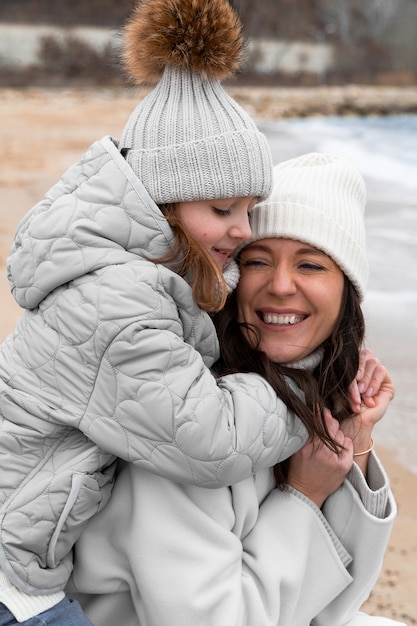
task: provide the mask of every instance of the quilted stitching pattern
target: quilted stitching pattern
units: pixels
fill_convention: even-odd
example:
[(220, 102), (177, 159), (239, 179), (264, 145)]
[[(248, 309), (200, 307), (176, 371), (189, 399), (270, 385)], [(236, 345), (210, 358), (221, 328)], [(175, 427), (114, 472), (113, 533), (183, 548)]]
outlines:
[(208, 369), (218, 356), (217, 338), (210, 318), (195, 307), (188, 284), (174, 273), (143, 258), (161, 255), (170, 244), (171, 233), (155, 207), (144, 204), (107, 149), (109, 138), (95, 144), (22, 221), (7, 265), (15, 299), (27, 309), (14, 334), (5, 341), (0, 350), (0, 451), (3, 471), (0, 485), (1, 533), (0, 565), (15, 584), (29, 593), (36, 589), (54, 591), (63, 587), (72, 568), (70, 550), (87, 519), (106, 502), (110, 491), (115, 456), (134, 462), (157, 474), (211, 488), (232, 483), (287, 456), (300, 447), (306, 436), (298, 420), (287, 412), (268, 385), (256, 375), (234, 375), (216, 383)]

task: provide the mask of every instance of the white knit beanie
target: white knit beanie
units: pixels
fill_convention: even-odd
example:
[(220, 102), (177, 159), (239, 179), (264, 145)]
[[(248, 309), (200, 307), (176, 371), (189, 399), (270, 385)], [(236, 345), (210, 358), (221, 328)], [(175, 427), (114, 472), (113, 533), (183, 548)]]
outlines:
[(363, 178), (350, 161), (336, 155), (323, 153), (310, 153), (281, 163), (274, 167), (273, 191), (267, 200), (257, 205), (251, 213), (252, 237), (244, 245), (260, 239), (276, 237), (288, 238), (305, 242), (319, 249), (332, 258), (352, 282), (362, 300), (366, 289), (369, 268), (366, 253), (366, 240), (364, 220), (364, 213), (366, 201), (366, 192)]
[(141, 0), (125, 30), (124, 57), (126, 68), (137, 83), (150, 82), (157, 83), (153, 90), (140, 102), (130, 117), (121, 135), (119, 148), (123, 149), (127, 160), (144, 185), (152, 199), (158, 204), (219, 198), (253, 196), (264, 198), (270, 193), (272, 184), (272, 160), (267, 140), (244, 109), (225, 92), (219, 80), (233, 74), (239, 66), (243, 45), (240, 22), (227, 0)]

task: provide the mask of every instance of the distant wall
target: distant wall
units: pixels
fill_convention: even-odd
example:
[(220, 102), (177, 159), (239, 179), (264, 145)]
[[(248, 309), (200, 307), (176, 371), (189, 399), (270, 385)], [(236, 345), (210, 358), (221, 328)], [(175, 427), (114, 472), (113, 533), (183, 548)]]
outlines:
[(287, 42), (270, 39), (257, 39), (249, 41), (248, 51), (250, 56), (248, 62), (251, 68), (256, 72), (267, 74), (274, 71), (278, 71), (291, 74), (301, 72), (316, 74), (320, 75), (324, 73), (332, 67), (334, 57), (332, 45), (323, 43), (311, 43), (296, 41)]
[(83, 27), (62, 28), (53, 26), (30, 25), (0, 24), (0, 65), (9, 66), (18, 64), (22, 66), (36, 64), (40, 45), (41, 39), (45, 37), (53, 37), (59, 40), (63, 40), (69, 36), (82, 40), (98, 50), (103, 49), (109, 42), (117, 47), (117, 31), (112, 31), (108, 29)]
[[(0, 24), (0, 65), (7, 66), (19, 65), (23, 66), (36, 64), (42, 38), (51, 36), (58, 40), (64, 40), (69, 36), (82, 40), (97, 50), (103, 49), (109, 42), (115, 49), (119, 46), (118, 31), (101, 28), (78, 27), (64, 28), (55, 26)], [(320, 75), (332, 66), (333, 58), (332, 46), (326, 44), (316, 44), (300, 42), (290, 42), (271, 40), (252, 39), (248, 43), (248, 60), (247, 67), (252, 71), (265, 74), (277, 71), (287, 73), (305, 72)]]

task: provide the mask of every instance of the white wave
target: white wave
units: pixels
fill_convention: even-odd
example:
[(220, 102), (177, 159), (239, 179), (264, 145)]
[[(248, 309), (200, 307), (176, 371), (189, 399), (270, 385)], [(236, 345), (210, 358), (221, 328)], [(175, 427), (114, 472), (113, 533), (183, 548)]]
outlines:
[[(377, 153), (371, 148), (367, 149), (366, 144), (361, 146), (361, 143), (356, 141), (347, 141), (339, 142), (332, 139), (327, 139), (319, 145), (319, 151), (328, 152), (334, 152), (351, 160), (361, 172), (365, 176), (386, 182), (390, 181), (395, 184), (405, 186), (412, 189), (417, 189), (417, 164), (408, 163), (404, 161), (398, 161), (397, 158), (383, 153)], [(417, 153), (417, 144), (416, 146), (416, 155)]]
[(392, 308), (398, 308), (398, 303), (405, 303), (412, 304), (417, 303), (417, 291), (410, 290), (406, 289), (407, 290), (386, 290), (382, 291), (376, 290), (369, 290), (366, 295), (365, 301), (366, 303), (370, 302), (375, 303), (382, 302), (392, 304)]
[(315, 144), (318, 151), (335, 153), (350, 159), (358, 168), (364, 176), (400, 187), (417, 190), (417, 116), (406, 115), (380, 118), (342, 118), (338, 117), (318, 118), (309, 118), (301, 120), (288, 120), (280, 123), (280, 128), (303, 139), (308, 139)]

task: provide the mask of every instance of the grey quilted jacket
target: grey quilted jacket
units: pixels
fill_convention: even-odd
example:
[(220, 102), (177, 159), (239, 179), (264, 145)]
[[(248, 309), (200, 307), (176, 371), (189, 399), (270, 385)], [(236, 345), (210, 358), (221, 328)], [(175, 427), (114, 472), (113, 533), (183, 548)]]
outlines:
[(110, 496), (116, 456), (176, 481), (214, 488), (237, 482), (295, 452), (307, 438), (299, 419), (290, 413), (268, 385), (258, 375), (235, 375), (216, 380), (209, 369), (218, 356), (218, 344), (211, 318), (194, 305), (188, 283), (171, 270), (145, 259), (165, 254), (172, 241), (171, 229), (109, 136), (95, 143), (20, 223), (8, 261), (8, 277), (16, 300), (25, 310), (15, 330), (0, 347), (0, 533), (0, 566), (15, 585), (27, 593), (42, 594), (63, 589), (72, 570), (72, 547), (88, 519), (104, 505)]

